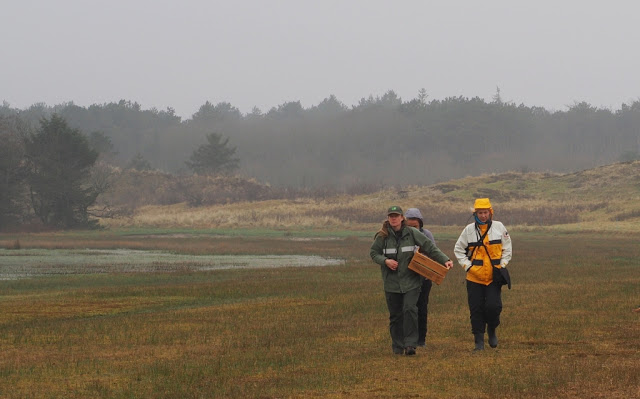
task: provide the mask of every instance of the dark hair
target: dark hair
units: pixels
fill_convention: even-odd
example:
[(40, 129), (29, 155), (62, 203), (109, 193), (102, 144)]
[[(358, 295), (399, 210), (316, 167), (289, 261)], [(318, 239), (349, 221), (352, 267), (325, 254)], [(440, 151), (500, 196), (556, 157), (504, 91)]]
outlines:
[(421, 229), (424, 227), (424, 224), (422, 219), (417, 217), (413, 217), (411, 218), (406, 218), (409, 219), (414, 219), (419, 221), (419, 225)]

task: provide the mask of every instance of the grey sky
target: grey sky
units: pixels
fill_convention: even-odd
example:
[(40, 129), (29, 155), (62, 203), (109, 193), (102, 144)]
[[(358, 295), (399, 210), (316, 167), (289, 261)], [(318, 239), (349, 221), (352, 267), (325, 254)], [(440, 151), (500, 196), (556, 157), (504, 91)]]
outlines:
[(561, 110), (577, 101), (614, 109), (640, 99), (640, 27), (640, 1), (505, 1), (476, 1), (286, 0), (278, 1), (240, 0), (230, 1), (200, 0), (163, 1), (157, 0), (55, 0), (0, 0), (3, 16), (0, 26), (0, 53), (3, 57), (0, 78), (0, 99), (21, 110), (39, 101), (51, 105), (69, 101), (85, 106), (124, 99), (139, 102), (144, 109), (173, 107), (179, 115), (187, 119), (205, 102), (228, 102), (247, 113), (255, 105), (264, 112), (282, 103), (300, 100), (304, 107), (315, 105), (332, 94), (349, 106), (370, 95), (379, 96), (392, 89), (406, 101), (417, 96), (418, 90), (424, 87), (432, 100), (453, 96), (479, 97), (489, 100), (499, 86), (503, 100)]

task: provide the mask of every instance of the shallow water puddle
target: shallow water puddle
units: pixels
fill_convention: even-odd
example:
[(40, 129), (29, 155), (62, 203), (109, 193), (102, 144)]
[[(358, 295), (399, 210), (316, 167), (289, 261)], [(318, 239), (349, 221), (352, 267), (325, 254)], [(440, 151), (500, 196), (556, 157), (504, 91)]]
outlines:
[(131, 272), (161, 272), (211, 270), (239, 268), (305, 267), (340, 265), (344, 264), (344, 260), (317, 256), (295, 255), (194, 255), (174, 254), (165, 252), (122, 249), (108, 250), (87, 249), (81, 250), (53, 249), (30, 249), (12, 250), (0, 249), (0, 280), (10, 280), (38, 276), (68, 274), (85, 274)]

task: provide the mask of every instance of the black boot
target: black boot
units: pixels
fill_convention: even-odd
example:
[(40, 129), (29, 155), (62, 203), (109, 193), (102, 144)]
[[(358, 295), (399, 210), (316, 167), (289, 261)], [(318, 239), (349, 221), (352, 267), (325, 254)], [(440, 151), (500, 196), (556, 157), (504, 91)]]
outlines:
[(484, 350), (484, 333), (476, 333), (475, 335), (474, 333), (475, 346), (474, 351), (477, 351)]
[(488, 327), (488, 341), (491, 348), (496, 348), (498, 345), (498, 339), (496, 335), (496, 331), (495, 327)]

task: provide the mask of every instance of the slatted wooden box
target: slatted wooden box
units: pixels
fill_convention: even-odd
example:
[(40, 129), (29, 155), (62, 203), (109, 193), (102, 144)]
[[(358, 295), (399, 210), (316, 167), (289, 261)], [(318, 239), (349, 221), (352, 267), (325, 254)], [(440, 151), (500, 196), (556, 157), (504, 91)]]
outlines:
[(449, 269), (417, 251), (416, 251), (411, 261), (408, 266), (409, 269), (434, 282), (438, 285), (440, 285), (444, 279)]

